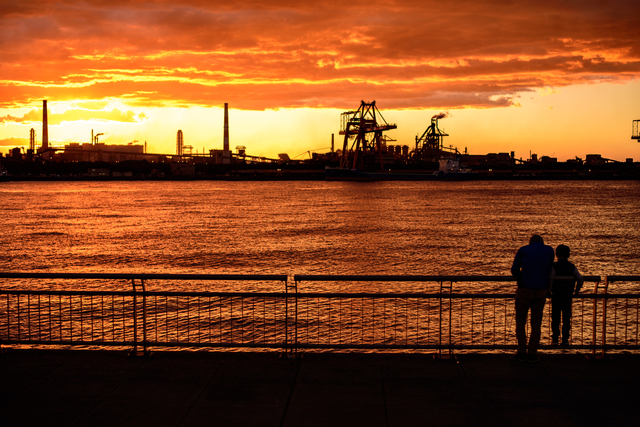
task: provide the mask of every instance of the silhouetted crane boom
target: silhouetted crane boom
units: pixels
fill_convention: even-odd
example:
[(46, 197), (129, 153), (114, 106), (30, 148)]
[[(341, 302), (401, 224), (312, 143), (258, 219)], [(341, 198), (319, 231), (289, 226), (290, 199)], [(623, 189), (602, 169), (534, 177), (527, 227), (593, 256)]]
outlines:
[[(382, 167), (382, 153), (381, 148), (382, 132), (389, 130), (396, 129), (397, 124), (388, 124), (377, 108), (375, 101), (368, 103), (361, 101), (360, 107), (355, 111), (348, 111), (341, 114), (341, 126), (339, 134), (345, 136), (340, 165), (344, 168), (348, 167), (353, 169), (357, 169), (359, 165), (363, 163), (368, 153), (375, 153), (379, 159), (381, 169)], [(350, 148), (349, 146), (349, 140), (356, 138)], [(370, 133), (374, 133), (373, 138), (367, 138)]]

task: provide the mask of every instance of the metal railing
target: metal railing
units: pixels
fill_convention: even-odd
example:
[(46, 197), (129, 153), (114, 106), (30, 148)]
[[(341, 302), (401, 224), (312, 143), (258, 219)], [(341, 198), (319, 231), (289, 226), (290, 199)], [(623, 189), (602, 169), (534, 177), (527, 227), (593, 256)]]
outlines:
[[(594, 325), (598, 324), (599, 334), (594, 339), (598, 339), (594, 346), (604, 356), (608, 350), (640, 350), (640, 295), (637, 291), (621, 293), (609, 293), (609, 286), (615, 282), (640, 283), (640, 276), (608, 275), (601, 286), (596, 286), (594, 298)], [(596, 312), (600, 314), (600, 319), (595, 319)]]
[[(0, 273), (0, 278), (30, 281), (62, 280), (72, 282), (76, 280), (129, 281), (131, 290), (40, 290), (0, 289), (0, 345), (32, 344), (62, 346), (72, 345), (133, 347), (134, 351), (157, 347), (272, 348), (294, 353), (300, 349), (341, 349), (417, 351), (435, 351), (442, 356), (457, 350), (499, 350), (515, 348), (514, 278), (510, 276), (396, 276), (296, 275), (292, 283), (285, 275), (101, 274)], [(609, 293), (609, 284), (617, 282), (640, 283), (640, 276), (607, 276), (603, 282), (599, 276), (587, 276), (584, 281), (594, 290), (585, 289), (573, 302), (572, 348), (589, 350), (595, 355), (611, 350), (640, 350), (639, 327), (640, 321), (639, 292)], [(280, 286), (280, 292), (149, 291), (144, 284), (160, 280), (174, 282), (193, 282), (201, 289), (222, 282), (266, 282)], [(316, 284), (332, 289), (343, 289), (350, 283), (361, 282), (360, 290), (376, 283), (378, 289), (400, 284), (411, 292), (301, 292), (301, 285)], [(547, 304), (544, 315), (542, 348), (550, 348), (551, 305)], [(491, 285), (509, 292), (470, 292), (475, 286), (487, 289)]]
[[(482, 350), (515, 349), (515, 279), (511, 276), (360, 276), (296, 275), (295, 280), (296, 284), (304, 282), (358, 282), (377, 283), (410, 282), (417, 284), (435, 283), (435, 288), (431, 287), (432, 292), (392, 293), (299, 293), (297, 298), (294, 348), (324, 348), (415, 349), (436, 350), (439, 355), (450, 355), (455, 350)], [(583, 294), (576, 297), (572, 326), (573, 347), (595, 351), (601, 332), (598, 324), (590, 321), (602, 319), (595, 297), (589, 304), (590, 294)], [(507, 284), (508, 292), (454, 292), (454, 284), (462, 284), (461, 291), (475, 286), (500, 283)], [(543, 336), (551, 337), (551, 305), (547, 303), (543, 325)], [(601, 280), (600, 276), (586, 276), (585, 282), (594, 283), (596, 290)], [(315, 319), (329, 319), (322, 331)], [(314, 313), (310, 321), (306, 318), (310, 312)], [(549, 339), (542, 347), (550, 347)]]
[(146, 284), (151, 281), (190, 282), (201, 283), (218, 282), (287, 282), (287, 275), (217, 275), (183, 274), (69, 274), (47, 273), (0, 273), (0, 279), (65, 280), (131, 281), (130, 291), (21, 290), (5, 289), (0, 291), (0, 344), (78, 345), (103, 346), (131, 346), (136, 354), (141, 346), (145, 352), (148, 347), (248, 347), (285, 348), (289, 325), (286, 299), (281, 292), (235, 292), (147, 291)]

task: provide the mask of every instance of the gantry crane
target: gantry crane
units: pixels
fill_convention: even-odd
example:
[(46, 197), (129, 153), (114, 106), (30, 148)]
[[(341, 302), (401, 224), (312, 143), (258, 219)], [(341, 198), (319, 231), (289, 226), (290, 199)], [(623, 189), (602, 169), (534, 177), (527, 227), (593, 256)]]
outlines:
[[(387, 130), (396, 129), (398, 125), (387, 123), (377, 108), (375, 102), (368, 103), (361, 101), (360, 107), (355, 111), (348, 111), (341, 114), (341, 126), (339, 134), (344, 136), (344, 141), (340, 164), (340, 168), (346, 168), (357, 169), (364, 166), (369, 166), (365, 163), (375, 163), (377, 157), (380, 163), (381, 170), (383, 168), (382, 161), (382, 133)], [(350, 148), (349, 146), (350, 140), (354, 140)], [(374, 136), (369, 137), (370, 133)]]

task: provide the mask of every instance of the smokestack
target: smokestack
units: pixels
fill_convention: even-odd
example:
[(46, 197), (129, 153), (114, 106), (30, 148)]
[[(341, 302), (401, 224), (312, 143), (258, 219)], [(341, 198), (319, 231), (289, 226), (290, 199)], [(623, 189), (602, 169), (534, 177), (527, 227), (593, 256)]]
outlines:
[(231, 155), (229, 145), (229, 133), (228, 112), (228, 103), (224, 103), (224, 128), (223, 141), (222, 164), (231, 164)]
[(49, 146), (48, 137), (48, 128), (47, 107), (47, 100), (43, 100), (43, 119), (42, 148), (44, 150), (48, 150)]
[(227, 152), (229, 151), (229, 134), (228, 113), (228, 103), (224, 103), (224, 130), (223, 149), (226, 153)]
[(177, 140), (176, 153), (178, 156), (182, 156), (183, 152), (184, 141), (183, 140), (183, 134), (182, 130), (178, 130), (177, 133)]
[(35, 152), (36, 148), (36, 140), (35, 142), (36, 136), (35, 131), (32, 127), (30, 131), (30, 150), (33, 152)]

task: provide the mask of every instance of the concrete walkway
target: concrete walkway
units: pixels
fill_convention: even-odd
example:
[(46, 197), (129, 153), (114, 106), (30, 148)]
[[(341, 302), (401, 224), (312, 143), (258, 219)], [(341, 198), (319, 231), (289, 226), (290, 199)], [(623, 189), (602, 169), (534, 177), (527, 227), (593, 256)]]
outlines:
[(590, 361), (584, 355), (572, 354), (543, 355), (539, 364), (518, 363), (503, 354), (460, 354), (455, 361), (435, 360), (426, 355), (354, 354), (308, 354), (296, 359), (280, 358), (277, 353), (158, 352), (146, 357), (130, 357), (118, 351), (68, 351), (6, 349), (0, 356), (0, 426), (7, 426), (312, 426), (408, 426), (417, 425), (532, 426), (639, 425), (640, 355), (615, 355), (609, 360)]

